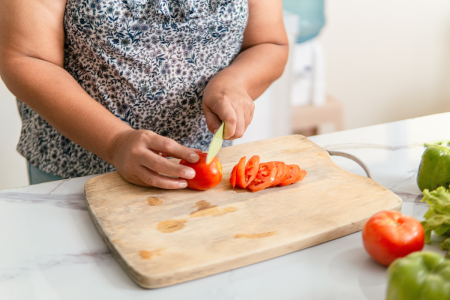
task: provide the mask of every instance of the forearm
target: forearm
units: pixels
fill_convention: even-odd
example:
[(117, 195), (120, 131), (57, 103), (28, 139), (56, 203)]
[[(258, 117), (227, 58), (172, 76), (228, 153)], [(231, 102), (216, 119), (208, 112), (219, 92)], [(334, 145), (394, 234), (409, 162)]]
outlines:
[(226, 77), (237, 81), (243, 83), (249, 96), (254, 100), (260, 96), (272, 83), (282, 75), (286, 64), (289, 50), (287, 45), (281, 44), (266, 43), (262, 44), (259, 44), (242, 51), (235, 59), (230, 66), (226, 68), (216, 75), (216, 77)]
[(117, 135), (131, 127), (117, 118), (87, 94), (69, 73), (62, 68), (52, 63), (39, 59), (11, 53), (2, 63), (0, 67), (0, 75), (9, 89), (14, 95), (33, 109), (53, 127), (66, 137), (112, 164), (112, 146)]

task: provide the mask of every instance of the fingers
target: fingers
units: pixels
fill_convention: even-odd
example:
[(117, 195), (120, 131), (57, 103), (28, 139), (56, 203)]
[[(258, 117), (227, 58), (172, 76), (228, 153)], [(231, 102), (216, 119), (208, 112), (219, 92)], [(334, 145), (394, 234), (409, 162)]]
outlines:
[(146, 151), (139, 155), (139, 163), (144, 167), (150, 170), (161, 174), (188, 179), (191, 179), (195, 177), (195, 173), (194, 169), (184, 165), (179, 164), (157, 155), (150, 151)]
[(216, 109), (218, 117), (225, 122), (224, 139), (231, 140), (243, 137), (243, 136), (253, 117), (254, 110), (255, 106), (252, 100), (244, 98), (234, 99), (234, 102), (228, 101), (223, 101), (218, 104)]
[(249, 96), (248, 99), (242, 99), (241, 104), (241, 108), (236, 110), (237, 113), (241, 112), (241, 113), (238, 119), (235, 135), (231, 138), (235, 139), (243, 137), (244, 134), (246, 130), (252, 121), (255, 108), (255, 105), (253, 101)]
[(176, 179), (164, 176), (161, 175), (153, 171), (141, 166), (134, 174), (128, 178), (125, 177), (126, 180), (135, 184), (145, 186), (149, 186), (156, 187), (164, 189), (179, 189), (186, 188), (187, 184), (186, 180), (180, 179)]
[(155, 152), (159, 152), (163, 153), (166, 157), (171, 156), (185, 160), (189, 162), (194, 163), (198, 162), (199, 158), (198, 152), (191, 148), (186, 147), (181, 145), (172, 139), (155, 134), (152, 134), (146, 142), (149, 149)]
[(152, 186), (169, 189), (176, 189), (188, 187), (185, 179), (191, 179), (195, 177), (195, 171), (189, 167), (164, 158), (171, 155), (193, 163), (198, 162), (201, 151), (182, 146), (173, 140), (165, 137), (160, 136), (153, 132), (146, 130), (130, 130), (118, 136), (113, 146), (113, 159), (114, 165), (125, 180), (139, 185), (148, 186)]
[(228, 138), (226, 139), (231, 140), (232, 140), (240, 138), (243, 136), (247, 127), (246, 125), (245, 114), (243, 110), (241, 109), (242, 110), (235, 109), (236, 119), (236, 124), (234, 134)]
[(235, 135), (237, 123), (238, 121), (238, 116), (236, 111), (231, 102), (225, 101), (221, 101), (221, 102), (217, 104), (217, 107), (215, 111), (216, 111), (218, 116), (221, 120), (225, 122), (224, 135), (223, 134), (224, 139), (229, 139)]
[(255, 107), (254, 101), (250, 99), (250, 101), (245, 101), (243, 105), (245, 109), (237, 110), (236, 109), (237, 113), (241, 112), (240, 118), (239, 116), (238, 118), (238, 123), (237, 121), (236, 131), (234, 135), (231, 139), (237, 139), (243, 137), (244, 134), (246, 130), (252, 121)]
[(251, 98), (250, 101), (247, 102), (247, 109), (245, 109), (245, 130), (249, 126), (253, 118), (254, 113), (255, 109), (255, 104), (253, 100)]
[(215, 133), (215, 132), (220, 126), (222, 122), (220, 118), (208, 107), (203, 102), (203, 108), (207, 125), (210, 132)]

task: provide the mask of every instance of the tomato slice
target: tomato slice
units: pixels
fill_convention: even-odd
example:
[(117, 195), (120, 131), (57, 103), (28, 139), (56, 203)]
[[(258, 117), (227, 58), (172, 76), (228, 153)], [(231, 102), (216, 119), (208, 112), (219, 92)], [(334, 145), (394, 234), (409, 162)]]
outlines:
[(289, 177), (290, 173), (290, 169), (288, 165), (286, 163), (285, 165), (285, 170), (284, 175), (280, 183), (287, 179)]
[(305, 170), (301, 169), (300, 172), (297, 177), (295, 181), (296, 182), (302, 181), (307, 174), (307, 172)]
[(288, 165), (289, 169), (289, 175), (285, 180), (278, 184), (280, 186), (284, 186), (289, 185), (295, 183), (298, 176), (300, 172), (300, 167), (297, 165)]
[(233, 188), (236, 186), (236, 172), (237, 166), (238, 165), (234, 166), (232, 172), (231, 171), (230, 183)]
[(275, 163), (277, 166), (277, 174), (275, 179), (273, 183), (272, 182), (272, 186), (275, 186), (282, 182), (287, 176), (286, 173), (287, 172), (286, 168), (286, 164), (284, 162), (280, 162), (276, 161), (278, 162), (272, 162)]
[(253, 155), (247, 163), (245, 169), (245, 187), (246, 187), (255, 179), (258, 172), (259, 168), (260, 157), (257, 155), (254, 156)]
[(259, 164), (259, 168), (256, 177), (248, 186), (249, 189), (254, 192), (259, 191), (271, 186), (271, 185), (275, 179), (277, 170), (276, 164), (270, 162), (268, 163), (263, 163)]
[(241, 158), (237, 166), (236, 173), (236, 185), (242, 188), (246, 188), (245, 177), (245, 164), (246, 158), (245, 156)]

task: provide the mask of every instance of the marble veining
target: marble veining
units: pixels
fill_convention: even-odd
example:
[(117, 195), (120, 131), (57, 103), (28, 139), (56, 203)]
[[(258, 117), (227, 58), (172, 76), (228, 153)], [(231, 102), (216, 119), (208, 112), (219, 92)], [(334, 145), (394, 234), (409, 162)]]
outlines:
[(55, 206), (68, 209), (83, 210), (87, 210), (85, 200), (83, 194), (69, 194), (65, 195), (53, 194), (36, 194), (22, 193), (6, 192), (2, 192), (0, 195), (0, 201), (12, 202), (43, 205), (48, 205)]
[[(399, 189), (401, 189), (403, 185), (404, 185), (409, 182), (414, 181), (416, 181), (417, 171), (417, 169), (416, 169), (406, 172), (405, 176), (398, 180), (394, 181), (387, 186), (386, 187), (392, 191), (395, 192)], [(418, 192), (420, 192), (419, 189)]]
[(35, 256), (34, 259), (20, 262), (21, 267), (9, 268), (1, 268), (0, 279), (0, 284), (4, 281), (16, 279), (21, 276), (26, 276), (30, 272), (34, 271), (37, 266), (41, 271), (59, 266), (65, 266), (87, 264), (92, 264), (109, 258), (112, 254), (106, 249), (101, 251), (88, 253), (69, 254), (47, 255), (40, 254)]
[(408, 202), (413, 203), (419, 205), (423, 205), (428, 206), (426, 203), (420, 202), (423, 197), (423, 195), (422, 194), (418, 195), (409, 193), (393, 192), (401, 198), (403, 202)]

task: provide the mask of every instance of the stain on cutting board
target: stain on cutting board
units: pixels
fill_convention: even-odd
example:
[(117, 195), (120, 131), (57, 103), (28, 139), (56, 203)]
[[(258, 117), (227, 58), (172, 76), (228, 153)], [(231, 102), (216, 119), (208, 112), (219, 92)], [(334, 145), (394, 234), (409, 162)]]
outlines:
[(181, 219), (179, 220), (168, 220), (158, 223), (156, 229), (161, 232), (164, 233), (170, 233), (183, 229), (185, 226), (186, 220)]
[(213, 217), (221, 216), (226, 214), (231, 213), (237, 210), (235, 207), (229, 207), (221, 209), (218, 208), (217, 205), (213, 205), (205, 200), (201, 200), (201, 201), (196, 202), (194, 207), (193, 208), (197, 207), (197, 210), (190, 213), (190, 217), (198, 217), (215, 216)]
[(210, 205), (212, 204), (205, 200), (201, 200), (201, 201), (196, 202), (194, 207), (191, 208), (193, 208), (197, 207), (197, 211), (205, 210), (208, 209), (217, 207), (217, 205)]
[(163, 204), (163, 200), (162, 202), (159, 198), (155, 197), (149, 197), (145, 200), (147, 200), (149, 206), (155, 206)]
[(154, 256), (158, 256), (162, 254), (160, 252), (164, 249), (157, 249), (159, 250), (149, 251), (145, 250), (141, 250), (139, 253), (141, 258), (147, 260), (151, 259)]
[(237, 234), (233, 237), (236, 238), (242, 238), (251, 239), (262, 238), (271, 236), (275, 235), (276, 231), (273, 231), (269, 232), (262, 233), (246, 234)]

